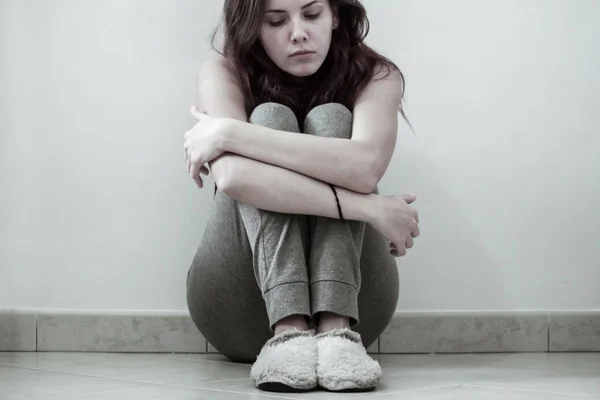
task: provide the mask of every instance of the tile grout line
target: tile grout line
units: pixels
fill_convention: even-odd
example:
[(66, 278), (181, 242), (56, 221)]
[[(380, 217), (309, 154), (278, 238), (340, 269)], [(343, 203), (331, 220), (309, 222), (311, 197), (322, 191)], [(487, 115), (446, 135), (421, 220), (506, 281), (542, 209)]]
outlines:
[(38, 340), (39, 333), (38, 318), (39, 314), (36, 310), (35, 317), (35, 351), (38, 352), (39, 350), (39, 338)]
[(552, 329), (550, 328), (551, 322), (551, 314), (552, 313), (548, 312), (547, 317), (547, 347), (546, 352), (551, 352), (551, 337), (550, 339), (551, 334), (550, 330)]

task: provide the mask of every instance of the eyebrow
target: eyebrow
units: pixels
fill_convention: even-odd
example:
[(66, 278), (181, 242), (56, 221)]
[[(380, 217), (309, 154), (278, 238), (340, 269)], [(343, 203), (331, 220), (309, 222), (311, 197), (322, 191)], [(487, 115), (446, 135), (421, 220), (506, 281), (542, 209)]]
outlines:
[[(269, 9), (271, 10), (267, 10), (266, 13), (284, 13), (287, 11), (283, 10), (275, 9)], [(315, 0), (307, 4), (302, 7), (303, 10), (317, 3), (319, 3), (319, 0)]]

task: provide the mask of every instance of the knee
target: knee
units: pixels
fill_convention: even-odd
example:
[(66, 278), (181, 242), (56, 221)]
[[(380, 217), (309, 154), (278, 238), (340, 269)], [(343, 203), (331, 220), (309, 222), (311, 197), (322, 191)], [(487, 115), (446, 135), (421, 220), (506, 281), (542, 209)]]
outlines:
[(351, 117), (352, 113), (347, 107), (340, 103), (331, 102), (319, 105), (310, 110), (305, 118), (314, 118), (318, 116), (331, 114), (339, 116), (343, 118)]
[(305, 119), (304, 124), (305, 132), (319, 136), (350, 139), (352, 126), (353, 114), (347, 107), (339, 103), (327, 103), (315, 107), (309, 111)]
[(249, 118), (250, 123), (267, 127), (274, 129), (295, 132), (299, 132), (299, 127), (297, 117), (291, 108), (282, 104), (271, 102), (267, 102), (259, 105), (253, 110)]

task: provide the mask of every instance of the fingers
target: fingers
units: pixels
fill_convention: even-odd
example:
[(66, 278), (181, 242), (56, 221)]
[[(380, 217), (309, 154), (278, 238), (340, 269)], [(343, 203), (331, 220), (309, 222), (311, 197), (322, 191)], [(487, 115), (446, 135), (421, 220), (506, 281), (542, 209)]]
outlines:
[(190, 112), (194, 118), (195, 118), (199, 121), (203, 120), (206, 116), (206, 114), (197, 110), (198, 109), (194, 106), (191, 106), (190, 111)]
[(390, 242), (390, 252), (393, 256), (398, 257), (403, 256), (407, 254), (407, 250), (413, 248), (414, 246), (414, 241), (412, 237), (410, 237), (405, 241), (404, 246), (398, 247), (392, 242)]
[(190, 174), (193, 179), (196, 183), (199, 188), (203, 188), (203, 182), (201, 177), (200, 176), (200, 169), (198, 165), (199, 164), (192, 164), (190, 171)]
[[(184, 143), (184, 151), (186, 159), (186, 165), (188, 172), (199, 188), (203, 188), (203, 181), (199, 174), (206, 175), (210, 174), (208, 168), (203, 164), (205, 164), (198, 156), (196, 160), (192, 153), (192, 142), (188, 138), (192, 130), (185, 132), (184, 138), (186, 139)], [(197, 110), (195, 106), (191, 106), (190, 111), (193, 116), (200, 121), (205, 118), (206, 118), (206, 114), (201, 112)]]
[(390, 254), (395, 257), (400, 257), (406, 255), (407, 252), (405, 244), (399, 247), (394, 244), (394, 242), (390, 242)]
[[(411, 204), (416, 201), (416, 195), (412, 194), (402, 194), (404, 195), (400, 196), (407, 204)], [(414, 217), (417, 223), (419, 223), (419, 215), (416, 209), (412, 208), (411, 207), (413, 217)]]
[(416, 225), (415, 223), (413, 227), (411, 227), (411, 236), (414, 238), (418, 237), (420, 234), (420, 229), (418, 223)]
[(419, 226), (418, 225), (420, 221), (419, 220), (419, 214), (417, 210), (413, 208), (412, 211), (412, 215), (414, 220), (414, 224), (411, 228), (411, 233), (412, 237), (418, 237), (420, 234)]
[(402, 248), (403, 249), (392, 249), (390, 252), (391, 255), (395, 257), (402, 257), (406, 255), (406, 249)]
[(401, 196), (405, 201), (408, 204), (410, 204), (416, 201), (416, 196), (412, 194), (405, 194)]
[(208, 175), (208, 170), (202, 161), (201, 157), (195, 156), (191, 154), (191, 150), (186, 150), (186, 165), (191, 177), (196, 183), (199, 188), (203, 188), (203, 182), (201, 176), (200, 178), (200, 173), (205, 174), (203, 175)]
[[(199, 187), (202, 188), (203, 186), (203, 182), (201, 178), (196, 174), (194, 169), (192, 165), (191, 159), (189, 156), (187, 150), (186, 153), (186, 165), (187, 169), (194, 180)], [(203, 175), (208, 176), (210, 172), (208, 168), (205, 165), (201, 166), (198, 173)]]
[[(412, 249), (414, 246), (414, 239), (420, 235), (420, 230), (417, 222), (411, 225), (410, 230), (410, 236), (403, 241), (400, 239), (394, 241), (390, 241), (390, 253), (396, 257), (400, 257), (406, 255), (408, 249)], [(399, 247), (396, 243), (403, 243)]]
[[(406, 221), (409, 225), (410, 236), (403, 240), (402, 239), (392, 240), (390, 243), (390, 252), (393, 256), (398, 257), (406, 255), (408, 249), (412, 249), (414, 246), (414, 238), (420, 236), (419, 219), (419, 214), (417, 210), (409, 206), (412, 219), (410, 222)], [(413, 203), (416, 199), (416, 196), (411, 194), (405, 194), (401, 196), (407, 204)], [(401, 246), (396, 244), (401, 243)]]

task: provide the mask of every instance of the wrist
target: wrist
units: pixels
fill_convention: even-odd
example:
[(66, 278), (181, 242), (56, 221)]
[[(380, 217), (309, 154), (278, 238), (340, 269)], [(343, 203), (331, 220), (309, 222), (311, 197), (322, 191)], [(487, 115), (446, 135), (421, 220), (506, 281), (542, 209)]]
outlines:
[(237, 120), (228, 118), (224, 118), (221, 122), (222, 122), (223, 126), (219, 135), (218, 141), (218, 145), (219, 149), (223, 152), (228, 152), (235, 153), (236, 144), (239, 136), (240, 126), (241, 122)]
[(373, 224), (378, 216), (377, 212), (378, 208), (377, 202), (380, 197), (378, 194), (360, 194), (363, 198), (362, 200), (364, 204), (361, 211), (362, 217), (362, 221), (367, 222), (365, 223)]
[(343, 211), (344, 219), (364, 222), (367, 223), (372, 223), (376, 215), (375, 212), (376, 209), (375, 202), (378, 196), (375, 194), (364, 194), (344, 189), (338, 188), (338, 193), (342, 210)]

